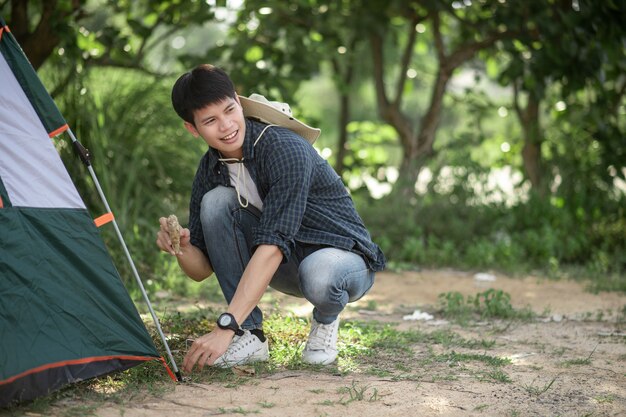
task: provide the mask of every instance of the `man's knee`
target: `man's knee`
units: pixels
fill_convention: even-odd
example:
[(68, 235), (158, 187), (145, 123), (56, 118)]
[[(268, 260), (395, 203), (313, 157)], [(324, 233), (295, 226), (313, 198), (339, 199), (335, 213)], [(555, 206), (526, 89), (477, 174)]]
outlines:
[(343, 274), (341, 263), (341, 259), (331, 250), (320, 250), (306, 258), (300, 265), (300, 283), (304, 296), (313, 303), (320, 303), (330, 299), (336, 299), (341, 297), (341, 277)]
[(203, 197), (201, 203), (201, 220), (203, 224), (221, 216), (222, 215), (230, 213), (236, 205), (237, 202), (235, 190), (228, 187), (219, 186), (207, 192)]
[(302, 291), (306, 298), (313, 303), (325, 300), (332, 300), (345, 302), (358, 299), (370, 288), (373, 281), (373, 276), (360, 256), (350, 252), (333, 248), (326, 248), (318, 251), (306, 258), (300, 265), (300, 276)]

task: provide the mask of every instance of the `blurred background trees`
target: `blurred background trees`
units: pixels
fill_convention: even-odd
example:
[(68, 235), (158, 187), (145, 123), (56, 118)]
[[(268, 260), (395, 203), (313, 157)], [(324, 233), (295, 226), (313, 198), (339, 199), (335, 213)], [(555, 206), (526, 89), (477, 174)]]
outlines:
[[(81, 140), (94, 154), (94, 165), (123, 229), (137, 252), (143, 274), (149, 275), (152, 288), (177, 287), (182, 277), (174, 275), (171, 260), (157, 253), (153, 243), (158, 216), (171, 212), (186, 213), (190, 184), (204, 146), (184, 133), (169, 104), (170, 86), (180, 73), (204, 61), (221, 66), (230, 73), (241, 94), (260, 93), (272, 99), (290, 102), (297, 116), (324, 131), (315, 147), (341, 174), (365, 220), (395, 268), (404, 265), (455, 267), (591, 277), (594, 288), (626, 290), (626, 161), (625, 148), (626, 102), (626, 6), (622, 1), (560, 0), (495, 1), (393, 0), (275, 0), (221, 1), (3, 0), (0, 11)], [(87, 179), (65, 145), (57, 145), (94, 215), (102, 210)]]

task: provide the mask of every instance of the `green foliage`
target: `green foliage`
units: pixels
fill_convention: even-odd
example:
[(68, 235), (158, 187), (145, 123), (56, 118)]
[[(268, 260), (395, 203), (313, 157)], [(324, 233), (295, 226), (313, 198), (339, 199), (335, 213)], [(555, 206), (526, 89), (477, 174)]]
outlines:
[[(154, 81), (142, 76), (102, 69), (83, 81), (83, 87), (57, 100), (76, 136), (91, 153), (93, 167), (140, 273), (146, 282), (156, 278), (154, 272), (169, 260), (161, 256), (155, 242), (159, 218), (175, 212), (185, 225), (188, 197), (197, 163), (205, 145), (200, 141), (193, 141), (185, 132), (171, 107), (168, 95), (162, 94), (170, 89), (170, 80)], [(67, 168), (94, 218), (101, 215), (105, 210), (88, 171), (73, 154), (68, 137), (57, 143)], [(129, 267), (111, 224), (101, 227), (101, 233), (126, 283), (133, 280)]]
[(348, 395), (348, 398), (344, 400), (340, 400), (340, 404), (346, 405), (353, 401), (364, 401), (371, 402), (376, 401), (380, 399), (377, 388), (372, 388), (368, 385), (362, 385), (353, 380), (351, 386), (342, 387), (338, 391), (339, 393)]
[[(393, 130), (390, 126), (370, 121), (364, 121), (360, 122), (352, 122), (347, 126), (347, 130), (349, 137), (346, 154), (343, 161), (344, 173), (344, 181), (349, 184), (355, 179), (361, 180), (365, 177), (371, 177), (376, 179), (381, 182), (389, 182), (384, 170), (389, 166), (390, 160), (397, 153), (395, 142), (396, 136)], [(365, 187), (365, 183), (357, 181), (358, 186)], [(333, 160), (331, 157), (330, 161), (332, 164)]]
[(623, 207), (626, 196), (609, 199), (594, 193), (597, 203), (592, 208), (590, 202), (562, 198), (542, 199), (531, 193), (527, 200), (512, 203), (484, 201), (487, 178), (472, 173), (474, 169), (464, 168), (445, 178), (435, 177), (429, 186), (429, 191), (413, 200), (393, 193), (378, 201), (360, 193), (355, 193), (354, 198), (362, 215), (372, 234), (392, 263), (404, 264), (409, 263), (430, 267), (447, 266), (475, 269), (495, 268), (509, 272), (525, 272), (539, 269), (552, 276), (569, 267), (582, 267), (591, 277), (606, 276), (597, 288), (625, 289), (624, 279), (626, 244), (626, 214)]
[[(185, 218), (190, 184), (202, 144), (186, 138), (167, 100), (173, 79), (155, 80), (145, 74), (169, 73), (182, 64), (186, 69), (201, 62), (215, 62), (229, 70), (241, 92), (259, 91), (271, 97), (301, 104), (293, 108), (298, 117), (314, 115), (324, 126), (323, 146), (333, 147), (344, 126), (336, 127), (335, 116), (348, 109), (345, 172), (340, 173), (352, 190), (367, 225), (393, 265), (451, 266), (474, 269), (495, 268), (513, 272), (539, 269), (555, 276), (574, 266), (599, 279), (592, 288), (626, 290), (626, 231), (625, 195), (615, 184), (626, 179), (625, 149), (623, 24), (625, 9), (617, 3), (581, 1), (567, 5), (533, 0), (513, 8), (511, 2), (482, 4), (458, 2), (452, 6), (439, 0), (421, 3), (306, 0), (291, 1), (245, 1), (238, 10), (227, 10), (226, 3), (143, 0), (138, 2), (99, 0), (83, 2), (51, 0), (56, 6), (49, 16), (39, 0), (2, 3), (2, 14), (13, 19), (13, 9), (28, 5), (25, 17), (33, 23), (13, 27), (17, 39), (31, 35), (39, 19), (47, 18), (57, 38), (51, 45), (43, 34), (37, 44), (46, 44), (42, 76), (51, 90), (62, 93), (57, 100), (80, 140), (93, 152), (95, 169), (149, 290), (174, 289), (179, 295), (194, 292), (169, 258), (157, 254), (153, 237), (158, 217), (172, 211)], [(385, 111), (398, 110), (407, 137), (422, 130), (440, 63), (436, 51), (440, 46), (455, 68), (444, 98), (432, 153), (426, 158), (435, 180), (419, 194), (394, 194), (372, 201), (365, 185), (365, 177), (391, 187), (393, 168), (409, 169), (400, 162), (424, 143), (400, 143), (397, 130), (375, 119), (386, 119)], [(542, 128), (541, 167), (553, 189), (542, 199), (532, 191), (525, 200), (527, 182), (515, 185), (516, 198), (509, 202), (491, 198), (498, 193), (488, 188), (489, 168), (507, 166), (523, 172), (521, 122), (515, 118), (509, 90), (515, 85), (523, 99), (532, 96), (542, 102), (538, 116)], [(71, 158), (68, 145), (58, 147), (94, 217), (104, 212), (88, 176)], [(129, 270), (109, 224), (101, 229), (125, 280), (130, 280)], [(372, 37), (381, 37), (381, 75), (372, 69)], [(317, 94), (301, 97), (299, 88), (305, 80)], [(179, 34), (186, 46), (178, 51), (169, 41)], [(347, 109), (340, 101), (341, 93), (349, 93), (352, 105)], [(453, 171), (451, 182), (437, 177), (445, 168)], [(486, 78), (496, 79), (506, 88), (495, 91)], [(475, 83), (456, 83), (472, 71)], [(385, 106), (378, 93), (382, 87), (392, 108)], [(443, 45), (436, 45), (435, 16)], [(412, 49), (404, 51), (412, 34), (416, 36)], [(487, 50), (481, 48), (495, 38), (502, 39)], [(118, 72), (100, 68), (111, 66), (127, 68)], [(417, 167), (425, 162), (411, 154)], [(498, 108), (510, 116), (495, 116)], [(329, 90), (317, 91), (323, 83)], [(510, 150), (500, 150), (505, 141)]]
[(538, 397), (540, 396), (549, 390), (557, 379), (559, 377), (557, 376), (542, 386), (535, 386), (535, 382), (537, 378), (533, 379), (532, 383), (527, 385), (523, 385), (523, 387), (527, 393), (533, 396)]
[[(352, 363), (357, 367), (353, 375), (362, 375), (363, 370), (368, 369), (393, 380), (409, 379), (420, 380), (426, 376), (438, 378), (433, 375), (442, 369), (456, 368), (452, 374), (447, 374), (442, 378), (453, 379), (459, 371), (469, 372), (478, 380), (509, 382), (508, 376), (501, 370), (510, 363), (508, 359), (487, 354), (484, 350), (494, 348), (495, 342), (475, 339), (466, 339), (449, 328), (426, 332), (417, 330), (401, 331), (389, 323), (344, 321), (339, 328), (339, 370), (345, 369), (345, 364)], [(138, 400), (149, 399), (173, 392), (175, 388), (160, 361), (155, 360), (114, 374), (77, 383), (30, 403), (13, 406), (6, 410), (7, 415), (15, 416), (34, 413), (48, 415), (57, 411), (52, 407), (61, 407), (67, 415), (88, 415), (109, 404), (125, 406)], [(258, 380), (285, 369), (332, 374), (336, 376), (338, 369), (334, 367), (309, 366), (300, 359), (310, 326), (309, 320), (273, 313), (264, 318), (264, 328), (271, 347), (269, 362), (255, 365), (253, 377), (244, 377), (231, 369), (208, 367), (185, 376), (189, 382), (236, 388), (244, 384), (257, 384)], [(161, 323), (176, 361), (180, 365), (189, 347), (186, 341), (211, 331), (220, 312), (209, 308), (198, 308), (188, 311), (161, 314)], [(377, 389), (366, 383), (353, 381), (338, 389), (341, 398), (337, 403), (345, 405), (354, 401), (374, 402), (382, 398)], [(150, 321), (146, 324), (154, 339), (158, 339), (155, 328)], [(273, 402), (265, 401), (258, 404), (263, 408), (274, 408)], [(328, 391), (317, 387), (308, 391), (315, 394), (321, 394)], [(238, 413), (241, 409), (218, 410), (223, 413)], [(414, 352), (417, 344), (421, 351), (430, 350), (424, 355)], [(439, 345), (438, 354), (429, 349), (434, 345)], [(465, 368), (466, 363), (472, 365), (471, 370)]]
[(511, 360), (507, 358), (496, 357), (484, 354), (469, 353), (459, 353), (452, 350), (451, 352), (437, 356), (435, 360), (441, 362), (446, 362), (450, 363), (461, 362), (475, 361), (482, 362), (494, 367), (499, 367), (510, 364)]
[(440, 294), (438, 298), (441, 306), (443, 315), (456, 320), (462, 323), (465, 323), (472, 318), (489, 319), (514, 319), (527, 320), (531, 319), (534, 315), (529, 309), (516, 310), (510, 303), (510, 295), (502, 290), (488, 289), (488, 290), (466, 298), (461, 293), (454, 291)]

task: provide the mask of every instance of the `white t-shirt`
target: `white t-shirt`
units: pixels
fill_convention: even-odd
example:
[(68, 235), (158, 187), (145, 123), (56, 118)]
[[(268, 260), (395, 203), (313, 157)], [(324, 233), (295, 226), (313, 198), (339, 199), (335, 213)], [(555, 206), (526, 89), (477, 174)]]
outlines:
[(248, 170), (243, 163), (237, 162), (239, 163), (226, 163), (227, 168), (228, 167), (231, 183), (236, 189), (239, 195), (247, 200), (251, 204), (261, 211), (263, 208), (263, 203), (259, 194), (256, 186), (250, 175)]

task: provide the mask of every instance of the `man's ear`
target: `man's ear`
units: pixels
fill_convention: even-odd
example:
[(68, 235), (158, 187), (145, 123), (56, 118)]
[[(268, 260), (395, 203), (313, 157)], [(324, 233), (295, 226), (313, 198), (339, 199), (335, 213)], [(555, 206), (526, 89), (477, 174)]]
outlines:
[(195, 137), (198, 137), (199, 135), (198, 131), (197, 130), (193, 124), (185, 121), (184, 123), (184, 127)]

